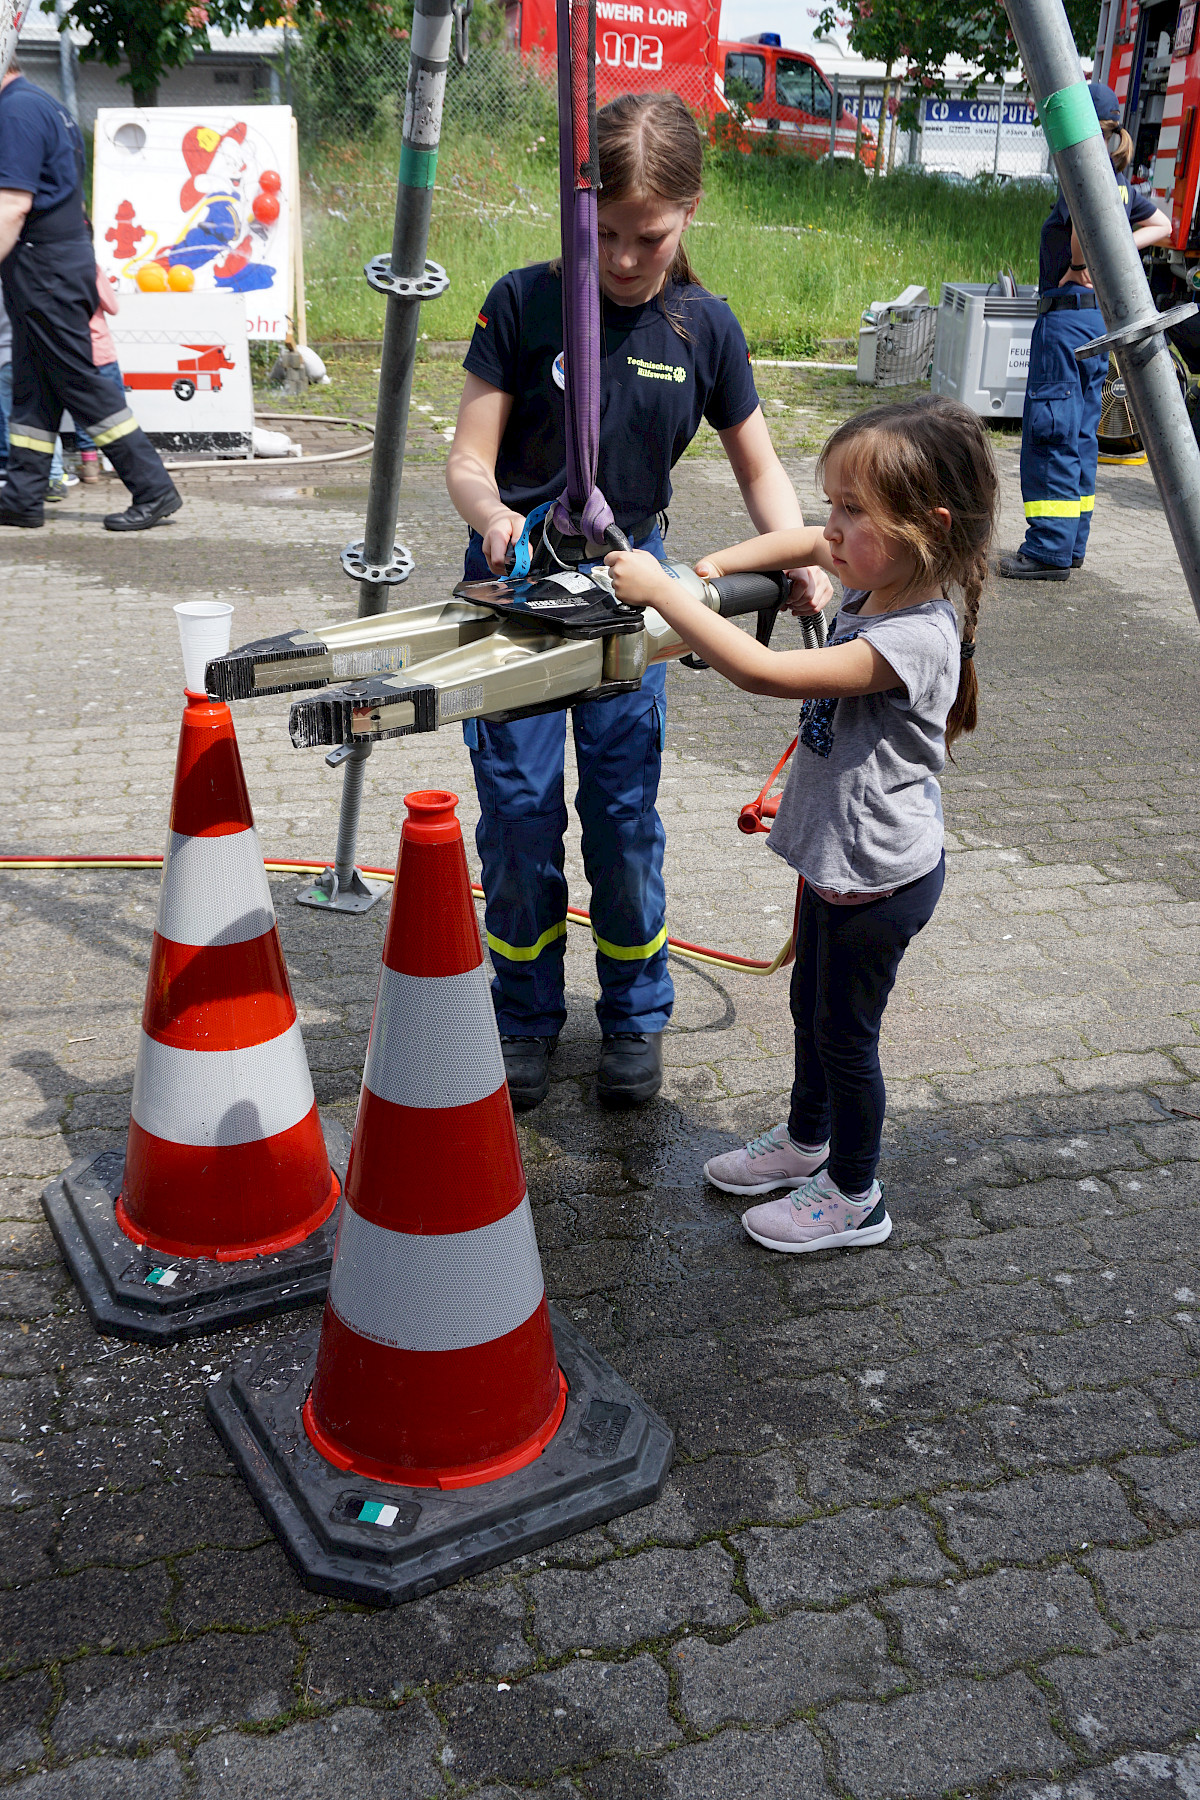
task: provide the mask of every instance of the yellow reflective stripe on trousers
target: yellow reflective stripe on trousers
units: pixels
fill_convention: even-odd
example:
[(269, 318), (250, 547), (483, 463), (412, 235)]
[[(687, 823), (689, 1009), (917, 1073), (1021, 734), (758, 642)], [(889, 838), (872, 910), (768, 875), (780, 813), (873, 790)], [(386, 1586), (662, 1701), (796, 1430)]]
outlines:
[(137, 421), (129, 409), (124, 409), (121, 413), (113, 415), (96, 425), (90, 427), (89, 434), (98, 447), (104, 447), (125, 436), (139, 429)]
[(593, 926), (592, 933), (596, 945), (602, 954), (612, 959), (622, 961), (645, 960), (656, 954), (667, 942), (667, 930), (665, 925), (648, 943), (638, 946), (624, 946), (614, 944), (600, 937)]
[(567, 924), (565, 918), (546, 929), (531, 946), (518, 946), (507, 943), (488, 931), (486, 936), (489, 949), (508, 960), (518, 962), (532, 962), (553, 942), (566, 936)]
[(1066, 518), (1078, 518), (1081, 510), (1081, 500), (1044, 500), (1026, 501), (1024, 505), (1025, 518), (1059, 517)]
[(1080, 497), (1079, 507), (1081, 513), (1093, 512), (1095, 503), (1095, 494), (1090, 495), (1084, 495)]
[(39, 455), (52, 457), (55, 439), (51, 436), (33, 435), (30, 428), (10, 429), (9, 440), (11, 446), (24, 449)]

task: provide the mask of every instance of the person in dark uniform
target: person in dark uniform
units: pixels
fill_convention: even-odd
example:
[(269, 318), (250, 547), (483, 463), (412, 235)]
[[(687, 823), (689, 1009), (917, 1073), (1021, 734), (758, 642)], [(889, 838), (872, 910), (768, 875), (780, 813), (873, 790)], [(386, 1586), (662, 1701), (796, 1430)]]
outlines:
[[(999, 573), (1006, 578), (1063, 581), (1083, 563), (1094, 507), (1102, 388), (1109, 364), (1106, 355), (1076, 361), (1075, 349), (1104, 333), (1105, 328), (1061, 187), (1040, 235), (1038, 315), (1033, 329), (1023, 417), (1020, 471), (1026, 523), (1026, 537), (1019, 552), (1000, 558)], [(1132, 142), (1120, 126), (1120, 103), (1112, 89), (1095, 81), (1088, 86), (1108, 146), (1118, 192), (1139, 249), (1170, 238), (1171, 221), (1147, 199), (1133, 191), (1125, 173), (1132, 156)]]
[(0, 500), (0, 524), (40, 528), (57, 432), (64, 410), (85, 427), (130, 489), (132, 505), (103, 519), (107, 530), (148, 530), (181, 508), (182, 501), (158, 455), (125, 402), (124, 388), (93, 367), (90, 321), (98, 306), (94, 251), (82, 208), (83, 143), (76, 125), (58, 101), (24, 78), (15, 63), (0, 81), (0, 278), (12, 327), (13, 394), (6, 487)]
[[(726, 303), (700, 286), (680, 240), (701, 198), (702, 146), (695, 122), (677, 95), (623, 95), (599, 111), (599, 256), (602, 303), (601, 410), (598, 484), (630, 542), (665, 560), (662, 537), (672, 469), (706, 419), (720, 439), (747, 507), (759, 530), (800, 527), (800, 504), (769, 440), (740, 326)], [(602, 1035), (597, 1091), (604, 1105), (632, 1105), (653, 1098), (662, 1082), (662, 1033), (672, 1011), (663, 872), (665, 833), (656, 806), (666, 722), (665, 667), (649, 668), (636, 692), (571, 709), (580, 787), (576, 795), (600, 990), (597, 1013)], [(511, 1097), (518, 1108), (536, 1105), (548, 1091), (550, 1059), (567, 1015), (564, 994), (567, 889), (564, 873), (564, 711), (504, 723), (471, 720), (466, 728), (481, 810), (477, 831), (496, 1009)], [(473, 580), (501, 572), (532, 515), (563, 490), (566, 464), (561, 269), (544, 263), (505, 274), (485, 299), (465, 361), (467, 375), (446, 477), (452, 501), (471, 529), (464, 573)], [(830, 591), (826, 578), (793, 592), (803, 611), (822, 606)]]

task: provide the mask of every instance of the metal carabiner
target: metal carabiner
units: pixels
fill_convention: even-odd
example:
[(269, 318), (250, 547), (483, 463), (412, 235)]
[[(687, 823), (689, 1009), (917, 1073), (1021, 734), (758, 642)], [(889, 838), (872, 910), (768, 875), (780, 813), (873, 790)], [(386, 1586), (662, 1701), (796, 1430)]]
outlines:
[(466, 69), (469, 61), (469, 45), (468, 22), (473, 10), (473, 0), (452, 0), (451, 12), (454, 20), (455, 34), (455, 53), (457, 62), (461, 68)]

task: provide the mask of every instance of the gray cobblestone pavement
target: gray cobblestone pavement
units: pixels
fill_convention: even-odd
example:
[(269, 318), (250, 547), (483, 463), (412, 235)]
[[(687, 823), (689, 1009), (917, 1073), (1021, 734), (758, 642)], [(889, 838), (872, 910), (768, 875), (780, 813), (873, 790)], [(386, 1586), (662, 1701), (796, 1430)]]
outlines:
[[(314, 1597), (301, 1588), (203, 1419), (203, 1389), (242, 1351), (316, 1314), (155, 1353), (95, 1336), (41, 1223), (40, 1187), (75, 1154), (124, 1141), (156, 878), (120, 872), (7, 875), (3, 883), (0, 1297), (0, 1778), (20, 1800), (479, 1796), (479, 1800), (810, 1800), (965, 1794), (1020, 1800), (1192, 1800), (1200, 1790), (1200, 835), (1195, 820), (1198, 630), (1146, 473), (1102, 470), (1093, 554), (1068, 586), (994, 588), (981, 627), (982, 726), (946, 779), (951, 868), (942, 907), (904, 965), (885, 1031), (892, 1108), (882, 1174), (897, 1229), (887, 1245), (858, 1255), (771, 1259), (742, 1238), (735, 1202), (702, 1186), (702, 1157), (779, 1118), (790, 1075), (785, 983), (679, 968), (663, 1098), (617, 1120), (595, 1111), (593, 977), (581, 932), (568, 953), (572, 1009), (550, 1098), (521, 1128), (550, 1294), (676, 1429), (677, 1461), (657, 1504), (481, 1578), (382, 1616)], [(69, 500), (46, 531), (3, 545), (4, 844), (12, 853), (157, 849), (165, 829), (180, 694), (171, 601), (220, 594), (236, 603), (235, 641), (349, 612), (335, 551), (362, 530), (362, 470), (291, 488), (292, 474), (190, 478), (188, 511), (170, 528), (128, 541), (98, 531), (105, 496)], [(675, 670), (665, 784), (672, 929), (681, 936), (768, 956), (786, 932), (793, 891), (786, 869), (733, 824), (791, 734), (790, 709)], [(320, 1102), (349, 1124), (360, 1077), (384, 921), (321, 918), (290, 905), (282, 878), (274, 892)], [(237, 713), (247, 775), (266, 853), (321, 857), (333, 843), (337, 780), (286, 743), (283, 700)], [(368, 773), (363, 859), (393, 861), (403, 791), (433, 780), (455, 787), (474, 821), (466, 752), (444, 733), (380, 750)], [(419, 565), (406, 600), (445, 593), (462, 541), (433, 468), (408, 484), (405, 527)], [(671, 541), (690, 554), (744, 529), (724, 466), (695, 460), (682, 467)], [(1008, 548), (1020, 534), (1014, 438), (1001, 439)]]

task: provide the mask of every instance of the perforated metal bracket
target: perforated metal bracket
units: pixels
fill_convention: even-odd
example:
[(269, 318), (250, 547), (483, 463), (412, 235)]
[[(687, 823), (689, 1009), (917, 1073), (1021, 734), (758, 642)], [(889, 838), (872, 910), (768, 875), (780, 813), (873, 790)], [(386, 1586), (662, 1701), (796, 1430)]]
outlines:
[(385, 253), (373, 258), (364, 268), (367, 281), (377, 291), (394, 297), (424, 301), (436, 299), (446, 292), (450, 285), (448, 275), (442, 266), (431, 260), (426, 260), (423, 274), (416, 277), (399, 276), (393, 272), (390, 253)]
[(394, 543), (389, 561), (384, 564), (369, 563), (365, 557), (365, 540), (360, 540), (346, 546), (341, 553), (341, 562), (344, 571), (351, 579), (381, 585), (399, 585), (407, 580), (415, 568), (414, 557), (403, 543)]
[(1075, 352), (1076, 359), (1080, 361), (1107, 354), (1112, 350), (1126, 349), (1158, 333), (1164, 333), (1196, 315), (1200, 310), (1195, 303), (1188, 302), (1160, 314), (1155, 314), (1142, 320), (1079, 346)]

